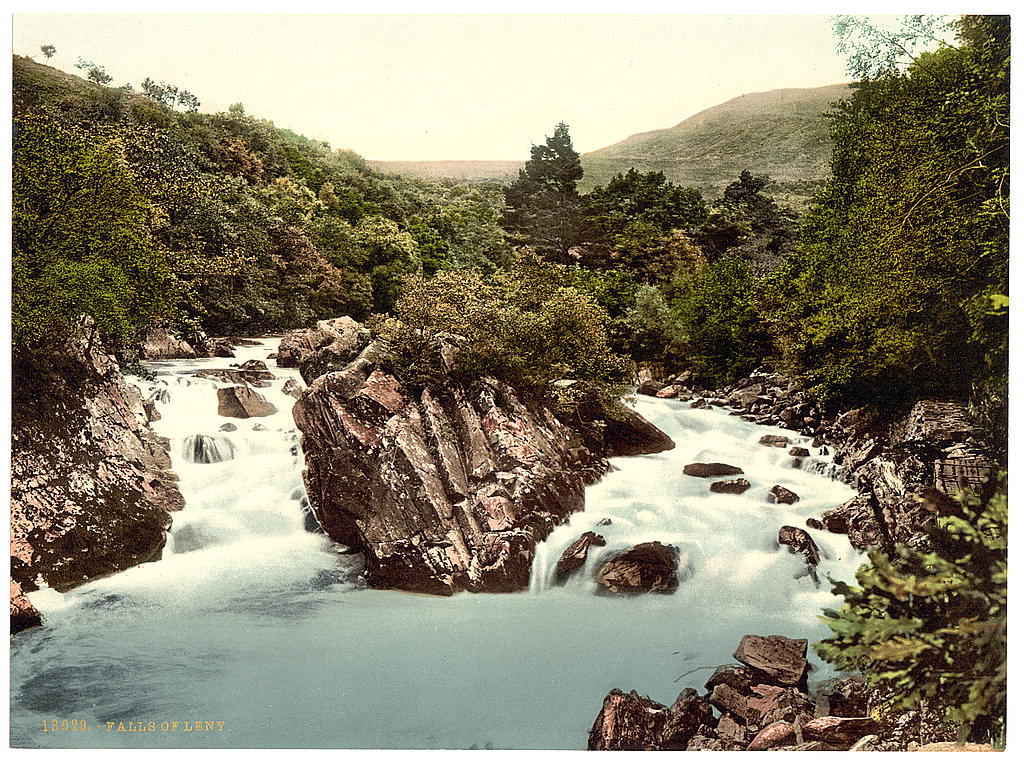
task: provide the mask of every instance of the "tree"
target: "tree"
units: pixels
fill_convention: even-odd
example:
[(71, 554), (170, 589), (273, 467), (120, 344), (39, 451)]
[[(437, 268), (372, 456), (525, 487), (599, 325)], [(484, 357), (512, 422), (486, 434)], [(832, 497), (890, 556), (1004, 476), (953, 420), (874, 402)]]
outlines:
[(80, 57), (75, 65), (77, 69), (85, 70), (87, 79), (101, 85), (105, 85), (112, 81), (113, 77), (105, 72), (105, 68), (90, 61)]
[(141, 85), (143, 95), (172, 109), (182, 108), (187, 112), (196, 112), (201, 104), (197, 97), (186, 90), (162, 81), (158, 83), (147, 77)]
[(55, 46), (47, 44), (48, 45), (42, 45), (40, 49), (44, 56), (48, 59), (52, 58), (56, 54), (56, 50)]
[(28, 349), (60, 339), (77, 327), (82, 316), (90, 316), (107, 339), (129, 340), (138, 326), (171, 315), (176, 287), (164, 255), (154, 245), (146, 222), (150, 208), (124, 158), (123, 142), (117, 134), (68, 127), (36, 114), (15, 117), (12, 192), (12, 323), (15, 348)]
[(502, 224), (542, 254), (564, 261), (568, 256), (570, 248), (579, 243), (582, 229), (582, 204), (575, 185), (584, 174), (578, 154), (573, 148), (568, 126), (564, 123), (559, 123), (543, 145), (533, 145), (530, 159), (520, 171), (518, 178), (506, 191), (506, 213)]

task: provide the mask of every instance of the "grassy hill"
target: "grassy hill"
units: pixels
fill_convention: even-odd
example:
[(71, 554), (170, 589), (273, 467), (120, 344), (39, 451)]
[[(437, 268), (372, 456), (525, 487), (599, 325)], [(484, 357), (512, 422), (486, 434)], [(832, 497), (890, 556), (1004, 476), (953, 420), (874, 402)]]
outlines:
[(825, 114), (832, 104), (848, 95), (848, 85), (838, 84), (810, 89), (781, 89), (744, 95), (703, 111), (670, 128), (635, 134), (617, 144), (582, 155), (585, 174), (582, 186), (585, 190), (606, 183), (614, 173), (634, 167), (642, 171), (663, 171), (670, 181), (700, 189), (706, 197), (715, 197), (746, 168), (757, 174), (768, 174), (777, 182), (776, 191), (803, 198), (827, 177), (831, 143)]
[(369, 166), (376, 171), (387, 174), (401, 174), (424, 179), (444, 179), (510, 182), (514, 180), (525, 161), (519, 160), (449, 160), (427, 161), (386, 161), (368, 160)]

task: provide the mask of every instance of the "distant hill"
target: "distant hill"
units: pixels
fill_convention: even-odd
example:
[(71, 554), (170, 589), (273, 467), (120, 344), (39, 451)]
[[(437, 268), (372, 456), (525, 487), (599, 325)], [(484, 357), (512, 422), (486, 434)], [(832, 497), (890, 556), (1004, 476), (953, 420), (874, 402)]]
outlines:
[(775, 190), (805, 199), (828, 176), (831, 145), (827, 120), (824, 116), (832, 103), (849, 96), (849, 85), (836, 85), (803, 89), (781, 89), (744, 95), (703, 111), (670, 128), (635, 134), (617, 144), (582, 155), (585, 172), (582, 189), (606, 184), (614, 173), (634, 167), (642, 171), (663, 171), (671, 182), (700, 189), (706, 198), (719, 197), (724, 186), (746, 169), (758, 174), (768, 174), (779, 183)]
[(367, 163), (376, 171), (387, 174), (402, 174), (419, 178), (432, 179), (440, 178), (477, 181), (492, 180), (507, 182), (514, 180), (525, 161), (521, 160), (451, 160), (429, 161), (381, 161), (371, 160)]

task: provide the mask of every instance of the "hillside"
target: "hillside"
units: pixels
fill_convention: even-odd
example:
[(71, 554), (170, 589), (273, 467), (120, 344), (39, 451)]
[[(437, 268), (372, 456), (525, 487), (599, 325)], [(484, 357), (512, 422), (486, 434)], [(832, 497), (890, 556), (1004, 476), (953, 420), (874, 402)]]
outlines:
[(636, 134), (616, 144), (582, 155), (585, 174), (582, 186), (586, 189), (607, 183), (614, 173), (633, 167), (643, 171), (662, 171), (675, 183), (699, 188), (706, 197), (719, 196), (723, 187), (746, 168), (757, 174), (769, 174), (783, 190), (799, 196), (813, 186), (798, 184), (802, 181), (818, 182), (827, 177), (831, 144), (825, 112), (848, 93), (848, 85), (840, 84), (808, 89), (781, 89), (744, 95), (703, 111), (670, 128)]
[(401, 174), (424, 179), (444, 179), (511, 182), (516, 176), (525, 161), (513, 160), (483, 160), (389, 161), (369, 160), (368, 165), (377, 172), (388, 174)]

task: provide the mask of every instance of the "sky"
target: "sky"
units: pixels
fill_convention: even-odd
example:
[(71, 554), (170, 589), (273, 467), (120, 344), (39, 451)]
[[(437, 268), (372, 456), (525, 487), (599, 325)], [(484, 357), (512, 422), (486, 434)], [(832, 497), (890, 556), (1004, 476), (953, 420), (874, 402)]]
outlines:
[[(811, 87), (847, 81), (844, 56), (837, 54), (829, 16), (409, 15), (300, 15), (14, 14), (13, 51), (72, 73), (79, 57), (101, 64), (114, 79), (111, 85), (138, 84), (148, 77), (182, 86), (201, 98), (201, 111), (220, 111), (240, 101), (248, 113), (376, 160), (521, 159), (561, 121), (568, 123), (577, 150), (584, 152), (607, 146), (635, 133), (672, 126), (699, 111), (746, 93), (786, 87)], [(58, 52), (48, 63), (39, 50), (42, 44), (54, 45)]]

